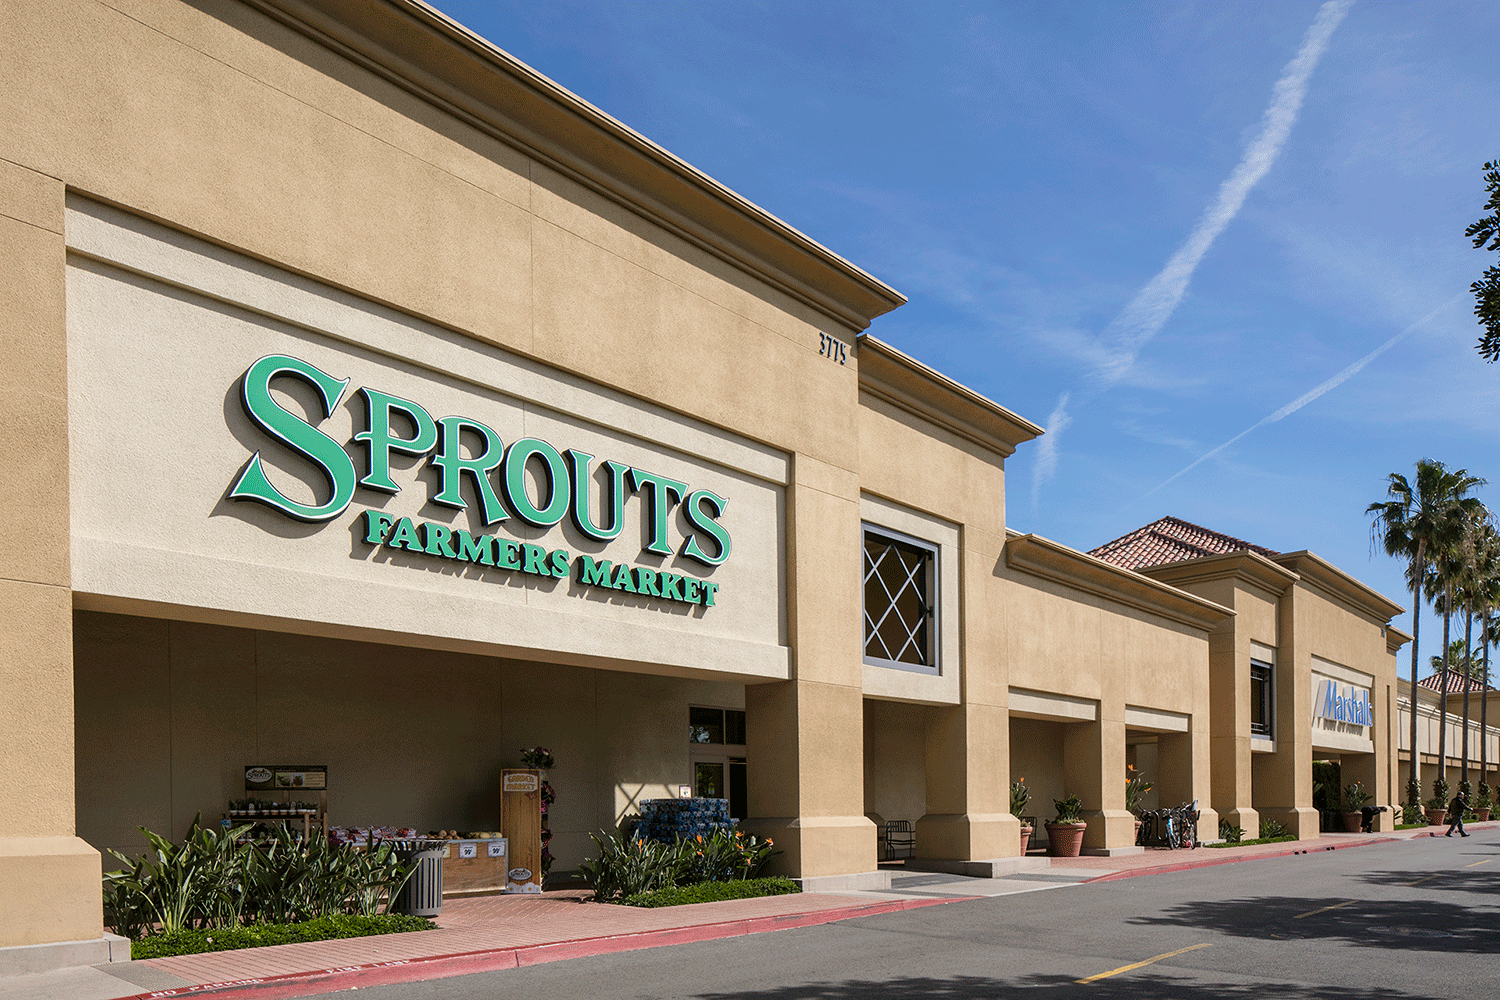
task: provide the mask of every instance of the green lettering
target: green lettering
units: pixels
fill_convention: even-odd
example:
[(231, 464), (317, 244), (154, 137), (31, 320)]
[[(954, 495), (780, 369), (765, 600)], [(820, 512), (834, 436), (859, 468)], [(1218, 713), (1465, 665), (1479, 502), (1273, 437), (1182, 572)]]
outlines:
[(702, 602), (705, 607), (711, 607), (715, 606), (715, 595), (720, 586), (719, 584), (706, 580), (701, 582), (703, 590), (703, 597)]
[(331, 416), (350, 380), (338, 380), (309, 364), (289, 356), (273, 355), (261, 358), (250, 366), (242, 381), (242, 402), (249, 417), (270, 435), (311, 460), (331, 482), (330, 498), (322, 505), (307, 505), (291, 500), (269, 483), (257, 450), (231, 489), (229, 499), (257, 501), (302, 521), (321, 522), (338, 517), (352, 500), (357, 476), (351, 459), (339, 443), (281, 406), (270, 393), (270, 382), (281, 374), (298, 377), (314, 386), (322, 403), (320, 420)]
[(521, 547), (524, 561), (523, 571), (527, 573), (546, 577), (551, 575), (546, 563), (547, 551), (539, 546), (529, 543), (523, 543)]
[[(512, 444), (505, 456), (503, 481), (507, 499), (511, 507), (519, 516), (533, 525), (547, 527), (557, 524), (568, 512), (571, 492), (567, 465), (559, 452), (549, 443), (533, 438), (526, 438)], [(546, 475), (539, 482), (539, 499), (544, 501), (542, 508), (534, 505), (526, 489), (525, 472), (527, 461), (533, 456), (541, 458), (546, 469)]]
[(476, 538), (464, 529), (459, 529), (453, 534), (457, 541), (457, 559), (464, 561), (477, 562), (483, 565), (491, 566), (495, 564), (492, 549), (495, 540), (493, 536), (483, 535)]
[(571, 555), (565, 550), (558, 549), (551, 552), (550, 557), (551, 568), (553, 576), (564, 577), (568, 576), (568, 563)]
[(639, 493), (649, 488), (652, 514), (650, 539), (642, 550), (664, 555), (671, 555), (671, 548), (666, 542), (668, 512), (687, 489), (686, 484), (631, 467), (630, 474), (633, 488)]
[(689, 603), (698, 603), (700, 599), (699, 585), (701, 581), (690, 577), (682, 577), (683, 600)]
[[(722, 515), (728, 501), (708, 490), (698, 490), (688, 495), (684, 503), (684, 511), (688, 520), (694, 528), (712, 538), (717, 548), (717, 555), (709, 557), (699, 545), (697, 536), (690, 536), (681, 553), (709, 566), (715, 566), (727, 561), (731, 551), (731, 541), (729, 533), (715, 520)], [(702, 507), (706, 502), (713, 510), (712, 514), (706, 513)]]
[(613, 589), (630, 591), (632, 594), (637, 592), (631, 567), (622, 564), (617, 567), (615, 577), (611, 585)]
[(518, 556), (519, 549), (516, 542), (506, 539), (502, 539), (497, 537), (495, 541), (496, 549), (496, 567), (508, 570), (518, 570), (522, 568)]
[(660, 576), (660, 597), (681, 601), (683, 599), (682, 595), (678, 588), (678, 584), (684, 579), (676, 574), (662, 572)]
[(648, 568), (642, 567), (636, 567), (634, 571), (636, 579), (636, 592), (653, 596), (661, 596), (657, 588), (656, 580), (657, 576), (656, 572)]
[(386, 541), (386, 546), (392, 548), (403, 547), (411, 551), (422, 552), (424, 548), (419, 539), (417, 531), (410, 517), (402, 517), (396, 524), (395, 529)]
[(571, 465), (573, 488), (571, 511), (573, 522), (581, 533), (596, 540), (609, 541), (619, 536), (623, 527), (624, 477), (629, 468), (619, 462), (609, 461), (604, 464), (611, 475), (607, 501), (601, 496), (601, 518), (607, 503), (610, 511), (609, 528), (603, 528), (595, 524), (591, 515), (590, 493), (594, 482), (590, 467), (593, 456), (571, 448), (565, 453)]
[(429, 555), (442, 556), (451, 559), (456, 558), (456, 554), (448, 543), (452, 533), (450, 529), (442, 525), (424, 521), (422, 528), (426, 538), (425, 550)]
[[(437, 445), (437, 430), (431, 416), (417, 403), (365, 387), (358, 391), (366, 398), (367, 430), (355, 434), (353, 440), (366, 443), (368, 451), (368, 474), (360, 480), (363, 485), (390, 493), (398, 493), (400, 488), (390, 478), (390, 451), (396, 451), (412, 455), (425, 455)], [(394, 435), (391, 429), (391, 413), (402, 413), (413, 426), (413, 437), (405, 438)]]
[[(504, 447), (500, 436), (485, 424), (458, 416), (447, 416), (438, 421), (442, 429), (442, 446), (431, 462), (441, 469), (442, 490), (432, 498), (434, 502), (459, 509), (467, 507), (459, 488), (463, 473), (469, 473), (477, 492), (485, 526), (504, 520), (507, 516), (494, 490), (489, 474), (503, 459)], [(485, 444), (475, 458), (462, 458), (462, 432), (466, 428), (479, 436)]]
[(366, 542), (373, 545), (379, 545), (384, 539), (386, 534), (394, 525), (394, 519), (385, 513), (371, 509), (364, 511), (367, 523), (367, 529)]
[(591, 557), (585, 554), (578, 557), (577, 564), (579, 571), (579, 581), (584, 584), (605, 587), (611, 587), (611, 573), (613, 566), (611, 560), (604, 560), (597, 562)]

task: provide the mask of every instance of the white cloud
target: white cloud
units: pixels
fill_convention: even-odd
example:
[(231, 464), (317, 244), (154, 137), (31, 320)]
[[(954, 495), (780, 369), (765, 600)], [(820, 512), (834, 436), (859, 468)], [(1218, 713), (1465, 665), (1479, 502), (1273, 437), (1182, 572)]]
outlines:
[[(1160, 331), (1180, 303), (1195, 270), (1216, 239), (1240, 211), (1250, 191), (1267, 174), (1287, 142), (1306, 95), (1311, 74), (1327, 48), (1333, 32), (1347, 14), (1354, 0), (1328, 0), (1319, 10), (1300, 47), (1275, 84), (1271, 101), (1264, 114), (1260, 131), (1227, 179), (1221, 185), (1216, 198), (1187, 238), (1162, 269), (1136, 295), (1100, 336), (1104, 356), (1084, 380), (1092, 395), (1118, 385), (1135, 366), (1140, 352)], [(1038, 450), (1032, 488), (1034, 504), (1042, 485), (1054, 475), (1057, 463), (1057, 441)], [(1071, 422), (1063, 408), (1069, 395), (1065, 393), (1060, 408), (1049, 421), (1049, 433), (1055, 418), (1059, 430)]]

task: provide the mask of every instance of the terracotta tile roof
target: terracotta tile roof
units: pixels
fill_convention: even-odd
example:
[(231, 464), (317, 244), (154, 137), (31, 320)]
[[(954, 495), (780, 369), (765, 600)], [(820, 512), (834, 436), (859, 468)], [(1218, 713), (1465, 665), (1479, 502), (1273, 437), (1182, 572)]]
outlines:
[[(1457, 670), (1449, 669), (1448, 674), (1448, 685), (1447, 689), (1449, 694), (1463, 694), (1466, 682), (1471, 692), (1480, 693), (1486, 689), (1479, 679), (1469, 679)], [(1442, 688), (1441, 670), (1427, 677), (1419, 678), (1417, 683), (1421, 686), (1430, 690), (1441, 692)]]
[(1124, 568), (1134, 570), (1183, 560), (1247, 550), (1266, 556), (1276, 556), (1279, 552), (1173, 517), (1164, 517), (1092, 550), (1087, 554)]

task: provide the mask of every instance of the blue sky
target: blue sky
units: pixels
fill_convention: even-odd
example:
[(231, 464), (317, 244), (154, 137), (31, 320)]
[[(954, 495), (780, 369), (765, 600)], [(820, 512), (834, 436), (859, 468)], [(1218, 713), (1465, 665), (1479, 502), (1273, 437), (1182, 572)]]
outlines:
[[(1007, 523), (1086, 550), (1168, 513), (1280, 550), (1310, 549), (1404, 605), (1410, 603), (1398, 564), (1372, 549), (1365, 506), (1384, 497), (1386, 476), (1428, 456), (1497, 482), (1480, 495), (1500, 504), (1500, 369), (1479, 359), (1468, 286), (1491, 261), (1462, 237), (1484, 202), (1480, 165), (1500, 154), (1500, 80), (1491, 49), (1500, 32), (1500, 3), (930, 4), (845, 3), (593, 4), (436, 0), (442, 11), (906, 294), (910, 303), (875, 322), (871, 332), (1055, 433), (1021, 448), (1007, 464)], [(1422, 659), (1440, 650), (1437, 620), (1423, 618)]]

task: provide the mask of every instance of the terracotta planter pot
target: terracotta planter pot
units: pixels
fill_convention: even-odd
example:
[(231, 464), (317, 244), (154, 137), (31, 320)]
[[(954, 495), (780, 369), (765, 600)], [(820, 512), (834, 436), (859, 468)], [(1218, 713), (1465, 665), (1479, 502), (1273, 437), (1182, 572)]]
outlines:
[(1491, 809), (1487, 808), (1475, 810), (1476, 819), (1480, 822), (1486, 822), (1490, 819)]
[(1030, 839), (1034, 831), (1034, 827), (1027, 825), (1022, 825), (1020, 829), (1020, 853), (1022, 857), (1026, 856), (1028, 849)]
[(1425, 810), (1428, 824), (1432, 826), (1439, 826), (1443, 825), (1446, 817), (1446, 809), (1432, 809), (1430, 808)]
[(1142, 820), (1138, 819), (1134, 821), (1134, 839), (1131, 843), (1138, 845), (1140, 844), (1140, 835), (1142, 824)]
[(1360, 832), (1362, 817), (1362, 813), (1358, 812), (1343, 812), (1342, 818), (1346, 833), (1356, 833)]
[(1083, 821), (1070, 823), (1045, 823), (1049, 839), (1048, 852), (1053, 857), (1080, 857), (1082, 842), (1087, 824)]

